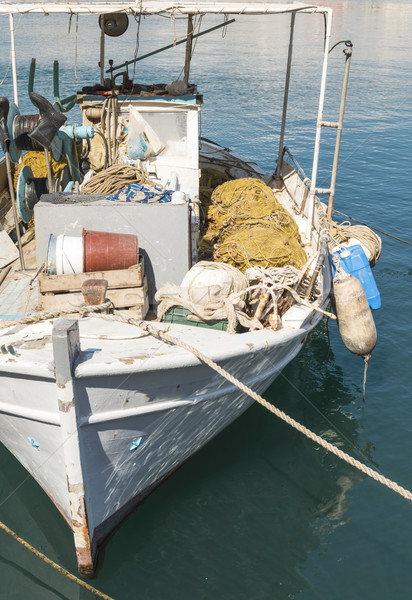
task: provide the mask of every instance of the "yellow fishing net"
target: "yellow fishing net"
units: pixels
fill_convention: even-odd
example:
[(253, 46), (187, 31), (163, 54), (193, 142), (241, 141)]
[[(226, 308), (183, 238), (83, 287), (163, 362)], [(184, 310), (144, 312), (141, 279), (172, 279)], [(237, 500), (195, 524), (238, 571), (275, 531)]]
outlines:
[(199, 196), (202, 203), (203, 207), (210, 205), (213, 192), (215, 188), (228, 180), (229, 178), (227, 174), (217, 169), (210, 167), (206, 168), (201, 168), (201, 176), (199, 184)]
[(252, 266), (270, 267), (271, 266), (282, 267), (289, 264), (299, 268), (306, 263), (307, 257), (300, 243), (299, 229), (293, 219), (276, 198), (272, 190), (260, 180), (252, 178), (245, 178), (225, 182), (215, 189), (211, 197), (211, 203), (207, 208), (207, 218), (199, 249), (199, 253), (202, 258), (208, 257), (220, 262), (226, 262), (243, 271)]
[[(45, 155), (43, 151), (35, 152), (37, 151), (30, 151), (25, 154), (17, 165), (14, 174), (14, 187), (17, 188), (17, 182), (19, 174), (24, 165), (28, 165), (31, 169), (35, 178), (43, 177), (47, 177), (47, 173)], [(59, 178), (67, 164), (64, 162), (56, 162), (51, 153), (49, 153), (52, 175), (54, 177)]]

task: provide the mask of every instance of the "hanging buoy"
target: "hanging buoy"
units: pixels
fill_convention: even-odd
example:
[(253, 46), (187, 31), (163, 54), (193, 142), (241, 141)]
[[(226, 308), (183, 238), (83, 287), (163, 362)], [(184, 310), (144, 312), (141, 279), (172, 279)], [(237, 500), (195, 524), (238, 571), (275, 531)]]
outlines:
[(364, 290), (359, 280), (353, 276), (344, 274), (347, 276), (336, 276), (333, 281), (333, 295), (339, 330), (343, 341), (346, 347), (349, 351), (366, 359), (372, 353), (377, 341), (377, 333), (371, 310)]

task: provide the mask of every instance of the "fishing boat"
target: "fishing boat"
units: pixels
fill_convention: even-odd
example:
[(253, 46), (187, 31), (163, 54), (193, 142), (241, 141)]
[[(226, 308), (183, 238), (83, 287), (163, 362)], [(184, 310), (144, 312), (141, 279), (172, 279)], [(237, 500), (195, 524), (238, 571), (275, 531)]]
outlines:
[[(303, 3), (139, 2), (45, 3), (1, 3), (0, 14), (9, 19), (14, 97), (0, 102), (4, 157), (0, 164), (0, 198), (5, 208), (2, 233), (6, 257), (1, 266), (0, 310), (3, 322), (0, 332), (0, 440), (40, 484), (72, 529), (80, 574), (93, 577), (98, 550), (111, 533), (144, 498), (186, 460), (246, 410), (254, 400), (204, 362), (203, 355), (258, 392), (263, 392), (301, 349), (309, 333), (328, 312), (332, 279), (328, 230), (334, 194), (351, 51), (351, 45), (344, 46), (342, 98), (338, 121), (328, 123), (323, 117), (332, 20), (332, 9)], [(283, 108), (276, 168), (271, 174), (219, 144), (200, 138), (199, 119), (202, 97), (190, 80), (190, 64), (194, 39), (201, 35), (198, 18), (220, 15), (223, 21), (212, 29), (230, 25), (229, 17), (287, 14), (290, 37), (286, 63)], [(33, 115), (19, 114), (19, 65), (14, 36), (14, 17), (43, 15), (96, 16), (96, 43), (100, 45), (100, 63), (90, 75), (92, 85), (61, 101), (58, 88), (58, 62), (55, 66), (54, 104), (32, 91)], [(309, 179), (285, 143), (286, 122), (295, 22), (303, 15), (324, 15), (325, 33), (312, 171)], [(183, 40), (186, 46), (182, 78), (167, 85), (134, 83), (127, 68), (140, 57), (118, 66), (105, 60), (105, 39), (123, 34), (131, 17), (156, 19), (160, 17), (187, 19), (187, 32)], [(304, 260), (290, 259), (278, 267), (260, 256), (245, 269), (237, 267), (242, 243), (227, 242), (226, 234), (247, 230), (246, 238), (255, 235), (257, 214), (234, 215), (224, 194), (228, 184), (240, 211), (247, 195), (250, 207), (262, 206), (255, 198), (271, 198), (293, 233), (283, 234), (283, 248), (289, 251), (293, 237)], [(324, 127), (335, 128), (337, 136), (330, 188), (321, 190), (317, 184), (321, 132)], [(266, 255), (275, 231), (272, 208), (264, 217)], [(65, 114), (69, 107), (80, 107), (81, 123), (65, 125)], [(44, 157), (45, 171), (40, 178), (29, 159), (32, 152)], [(123, 186), (122, 174), (128, 168), (140, 173), (142, 179)], [(221, 208), (226, 206), (229, 220), (218, 221)], [(321, 193), (330, 197), (328, 207), (319, 200)], [(35, 65), (32, 61), (29, 83), (33, 87)], [(51, 168), (63, 164), (57, 176)]]

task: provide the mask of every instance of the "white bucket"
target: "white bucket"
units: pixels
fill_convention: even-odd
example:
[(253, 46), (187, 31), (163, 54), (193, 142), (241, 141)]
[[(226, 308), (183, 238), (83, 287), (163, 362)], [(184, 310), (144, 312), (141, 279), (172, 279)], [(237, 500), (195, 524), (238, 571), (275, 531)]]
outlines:
[(65, 274), (82, 273), (84, 270), (84, 261), (83, 238), (82, 236), (75, 237), (62, 234), (57, 236), (51, 234), (49, 240), (46, 271), (50, 274), (62, 275)]

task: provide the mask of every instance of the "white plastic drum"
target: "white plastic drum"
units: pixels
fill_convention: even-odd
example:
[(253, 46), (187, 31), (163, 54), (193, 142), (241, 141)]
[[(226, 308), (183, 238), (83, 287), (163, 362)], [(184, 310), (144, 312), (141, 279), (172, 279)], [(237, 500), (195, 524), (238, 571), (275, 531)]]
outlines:
[(64, 274), (83, 273), (84, 267), (83, 236), (76, 237), (63, 235), (56, 236), (52, 234), (49, 239), (47, 258), (47, 266), (46, 270), (50, 274), (60, 275)]

